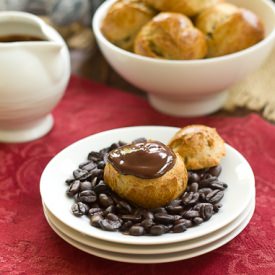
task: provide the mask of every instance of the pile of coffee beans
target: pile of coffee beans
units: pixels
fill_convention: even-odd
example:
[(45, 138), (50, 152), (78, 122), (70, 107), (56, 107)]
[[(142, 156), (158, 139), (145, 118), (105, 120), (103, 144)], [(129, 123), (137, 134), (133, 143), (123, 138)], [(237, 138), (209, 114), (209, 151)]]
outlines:
[[(67, 190), (67, 196), (74, 198), (75, 202), (72, 206), (72, 213), (76, 216), (86, 215), (90, 218), (90, 222), (92, 226), (108, 231), (119, 231), (123, 233), (135, 236), (148, 235), (161, 235), (168, 232), (175, 233), (183, 232), (190, 228), (210, 219), (222, 206), (220, 202), (224, 195), (224, 191), (227, 187), (226, 183), (221, 182), (218, 178), (221, 172), (221, 165), (207, 169), (192, 171), (188, 171), (188, 186), (185, 192), (178, 198), (172, 201), (166, 206), (153, 209), (143, 209), (132, 204), (121, 198), (108, 187), (103, 179), (103, 173), (108, 154), (112, 150), (126, 144), (123, 142), (118, 142), (97, 152), (95, 151), (90, 152), (86, 162), (79, 165), (78, 169), (72, 172), (74, 177), (65, 181), (69, 186)], [(142, 138), (132, 142), (146, 141)]]

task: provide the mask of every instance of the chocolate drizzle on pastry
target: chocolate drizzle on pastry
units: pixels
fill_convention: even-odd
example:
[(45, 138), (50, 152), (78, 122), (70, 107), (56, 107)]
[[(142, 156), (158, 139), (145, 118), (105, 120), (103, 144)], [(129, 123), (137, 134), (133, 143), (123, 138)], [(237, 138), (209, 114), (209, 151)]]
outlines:
[(157, 178), (162, 176), (168, 171), (173, 168), (174, 164), (175, 164), (176, 156), (172, 150), (165, 145), (161, 143), (156, 141), (150, 142), (145, 142), (126, 145), (114, 150), (109, 153), (108, 160), (112, 165), (120, 174), (127, 175), (132, 175), (140, 178), (147, 179)]

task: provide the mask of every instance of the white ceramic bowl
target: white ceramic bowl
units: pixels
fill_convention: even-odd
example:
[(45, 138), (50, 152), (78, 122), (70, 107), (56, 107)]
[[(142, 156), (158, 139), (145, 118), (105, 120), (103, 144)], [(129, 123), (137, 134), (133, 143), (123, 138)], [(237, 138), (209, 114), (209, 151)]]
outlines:
[(151, 105), (160, 111), (168, 114), (180, 116), (193, 116), (211, 113), (222, 107), (227, 97), (227, 89), (261, 66), (269, 55), (274, 45), (275, 37), (275, 8), (273, 3), (268, 0), (229, 0), (229, 2), (248, 9), (254, 12), (263, 20), (266, 31), (266, 36), (264, 40), (257, 44), (249, 48), (239, 52), (221, 57), (190, 61), (181, 61), (159, 60), (141, 56), (131, 53), (119, 48), (108, 41), (102, 34), (100, 29), (102, 21), (110, 7), (116, 0), (109, 0), (100, 6), (94, 16), (93, 23), (93, 29), (99, 46), (103, 54), (112, 67), (125, 79), (135, 86), (147, 92)]

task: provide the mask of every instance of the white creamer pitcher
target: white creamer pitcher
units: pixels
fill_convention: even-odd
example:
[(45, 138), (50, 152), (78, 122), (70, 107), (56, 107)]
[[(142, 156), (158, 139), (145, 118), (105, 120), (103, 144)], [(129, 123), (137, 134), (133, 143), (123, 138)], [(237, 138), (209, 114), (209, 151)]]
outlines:
[[(46, 134), (53, 126), (53, 118), (50, 113), (62, 97), (68, 82), (70, 75), (70, 58), (68, 49), (64, 41), (56, 31), (36, 16), (28, 13), (20, 12), (0, 12), (0, 142), (18, 142), (29, 141), (40, 137)], [(31, 37), (38, 38), (39, 41), (32, 40), (26, 41), (20, 39), (26, 37)], [(4, 40), (9, 37), (19, 37), (14, 41)]]

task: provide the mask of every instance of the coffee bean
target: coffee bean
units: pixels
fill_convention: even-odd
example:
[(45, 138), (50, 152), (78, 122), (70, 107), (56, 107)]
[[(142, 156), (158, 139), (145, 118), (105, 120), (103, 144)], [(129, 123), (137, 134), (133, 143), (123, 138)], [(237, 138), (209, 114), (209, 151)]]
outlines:
[(159, 223), (166, 224), (173, 223), (175, 221), (175, 217), (172, 215), (167, 214), (163, 213), (156, 213), (154, 216), (156, 222)]
[(92, 215), (90, 221), (92, 226), (99, 228), (101, 228), (101, 222), (103, 219), (102, 215), (99, 213), (97, 214)]
[(147, 142), (147, 139), (143, 137), (139, 137), (141, 138), (138, 138), (132, 141), (132, 144), (140, 143)]
[(219, 182), (214, 182), (213, 183), (212, 182), (210, 186), (213, 190), (214, 189), (224, 190), (225, 188), (223, 184)]
[(218, 203), (223, 197), (224, 196), (224, 192), (219, 190), (215, 190), (213, 191), (206, 196), (206, 200), (211, 203), (214, 204)]
[(183, 215), (184, 217), (190, 219), (200, 216), (199, 212), (194, 210), (189, 210), (183, 213)]
[(75, 203), (73, 204), (71, 209), (73, 214), (76, 216), (79, 216), (77, 217), (84, 215), (88, 212), (89, 208), (87, 205), (81, 202), (77, 202), (79, 203)]
[(190, 172), (188, 174), (188, 184), (192, 184), (194, 182), (198, 182), (200, 180), (200, 176), (196, 173)]
[(144, 235), (145, 232), (144, 227), (135, 225), (133, 226), (129, 229), (129, 234), (135, 236), (139, 236)]
[(142, 226), (146, 229), (148, 230), (154, 223), (152, 219), (145, 219), (141, 222), (141, 226)]
[(221, 174), (222, 168), (219, 164), (218, 166), (212, 167), (208, 170), (208, 174), (209, 173), (213, 176), (217, 177)]
[(197, 225), (201, 224), (204, 220), (200, 217), (195, 217), (193, 220), (194, 224)]
[(88, 175), (88, 171), (81, 169), (77, 169), (73, 171), (73, 175), (75, 179), (81, 179), (87, 175)]
[(119, 221), (120, 220), (118, 216), (112, 213), (108, 213), (106, 217), (108, 220), (115, 221)]
[(167, 215), (167, 212), (165, 208), (161, 207), (159, 208), (157, 208), (151, 209), (152, 213), (156, 214), (157, 213), (166, 213)]
[(213, 206), (210, 204), (205, 204), (201, 206), (199, 211), (200, 213), (201, 218), (206, 221), (210, 219), (212, 217), (213, 213)]
[(174, 233), (180, 233), (186, 231), (187, 228), (186, 227), (184, 223), (181, 223), (174, 225), (172, 230), (173, 230)]
[(210, 187), (211, 183), (218, 182), (218, 181), (217, 177), (215, 177), (211, 176), (211, 177), (204, 179), (199, 182), (199, 187), (201, 188), (206, 187)]
[(143, 219), (142, 218), (141, 216), (131, 215), (122, 215), (121, 218), (122, 220), (127, 221), (131, 221), (135, 223), (139, 222)]
[(202, 188), (197, 191), (201, 194), (202, 194), (206, 195), (211, 192), (214, 191), (210, 188)]
[(190, 187), (190, 191), (194, 193), (196, 193), (198, 191), (199, 185), (197, 182), (193, 182)]
[(132, 221), (128, 221), (123, 223), (122, 224), (122, 225), (120, 229), (123, 231), (127, 231), (133, 224), (133, 222)]
[(113, 205), (111, 205), (107, 207), (104, 211), (105, 214), (112, 213), (116, 212), (115, 211), (115, 206)]
[(76, 178), (70, 178), (65, 181), (67, 185), (69, 185), (76, 180), (74, 179)]
[(155, 235), (155, 236), (164, 234), (166, 231), (166, 227), (163, 225), (153, 225), (150, 229), (150, 233), (151, 235)]
[(111, 144), (110, 148), (109, 146), (109, 151), (111, 151), (120, 147), (119, 143), (114, 143), (112, 144)]
[(101, 208), (97, 207), (93, 208), (90, 208), (89, 211), (89, 215), (91, 216), (95, 214), (103, 214), (103, 212)]
[(92, 203), (96, 201), (97, 199), (95, 192), (91, 190), (86, 190), (79, 193), (79, 200), (84, 203)]
[(101, 205), (106, 208), (113, 204), (114, 203), (111, 197), (103, 193), (99, 194), (99, 201), (100, 205)]
[(199, 193), (187, 192), (186, 191), (182, 197), (182, 201), (184, 205), (189, 205), (193, 204), (197, 202), (199, 198)]
[(186, 228), (188, 228), (192, 226), (192, 222), (189, 220), (181, 218), (182, 219), (176, 220), (174, 224), (177, 225), (175, 224), (180, 224), (180, 223), (184, 224)]
[(98, 223), (100, 223), (100, 227), (104, 230), (109, 231), (116, 231), (120, 226), (121, 228), (121, 222), (119, 220), (115, 221), (114, 221), (107, 219), (103, 219)]
[(219, 212), (219, 210), (222, 206), (222, 204), (218, 203), (213, 205), (213, 209), (215, 213)]
[(72, 197), (73, 196), (77, 193), (79, 192), (80, 186), (80, 181), (78, 180), (74, 180), (71, 184), (68, 190), (67, 191), (67, 195)]
[(93, 151), (89, 153), (88, 156), (88, 160), (95, 161), (93, 162), (98, 162), (102, 160), (102, 156), (104, 156), (99, 152), (98, 152)]
[(212, 204), (210, 203), (200, 203), (196, 204), (193, 208), (193, 210), (200, 211), (200, 208), (203, 206), (209, 205), (212, 206)]
[(106, 164), (105, 161), (101, 160), (103, 161), (99, 161), (97, 165), (97, 168), (100, 169), (104, 169)]
[(152, 212), (147, 210), (144, 210), (140, 213), (144, 219), (149, 219), (153, 220), (154, 218), (154, 216)]
[(85, 182), (81, 182), (80, 185), (79, 190), (82, 191), (88, 190), (92, 190), (93, 187), (91, 182), (89, 181), (83, 181)]
[(125, 210), (126, 213), (131, 213), (132, 212), (132, 208), (129, 203), (128, 203), (124, 201), (120, 200), (119, 202), (118, 200), (118, 204), (122, 207), (121, 208)]
[(96, 168), (97, 166), (97, 164), (93, 162), (90, 162), (85, 165), (80, 168), (83, 169), (89, 171), (90, 171)]
[(99, 194), (102, 193), (108, 193), (110, 189), (109, 188), (102, 180), (92, 189), (96, 192), (95, 193)]
[(178, 206), (167, 206), (166, 208), (169, 213), (174, 214), (178, 214), (182, 212), (183, 208), (184, 207), (180, 205)]

